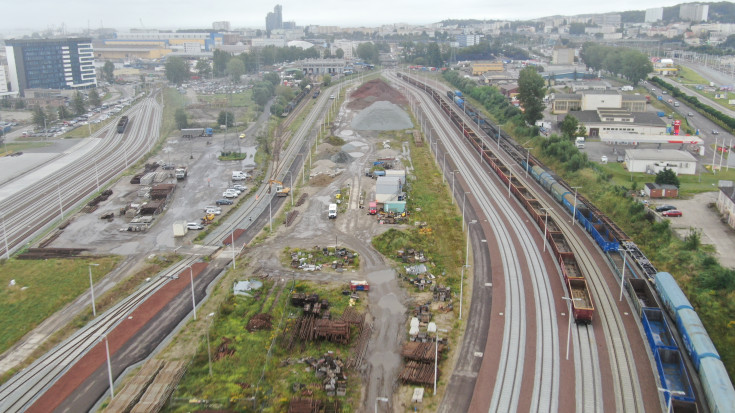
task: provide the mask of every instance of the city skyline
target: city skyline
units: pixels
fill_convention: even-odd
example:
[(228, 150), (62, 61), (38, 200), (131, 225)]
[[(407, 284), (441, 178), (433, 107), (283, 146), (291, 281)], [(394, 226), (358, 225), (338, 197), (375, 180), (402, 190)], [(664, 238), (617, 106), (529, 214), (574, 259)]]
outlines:
[[(283, 21), (294, 21), (300, 26), (314, 25), (352, 27), (371, 27), (390, 24), (405, 23), (415, 25), (426, 25), (450, 19), (507, 20), (527, 20), (557, 15), (566, 15), (611, 13), (659, 7), (667, 7), (683, 3), (675, 0), (647, 0), (641, 1), (623, 0), (613, 5), (562, 0), (553, 3), (543, 2), (524, 3), (510, 2), (490, 3), (479, 0), (466, 0), (450, 7), (446, 1), (431, 0), (402, 2), (398, 3), (378, 0), (366, 4), (347, 0), (339, 2), (319, 0), (307, 3), (288, 0), (262, 3), (238, 10), (241, 4), (233, 1), (220, 1), (204, 9), (201, 2), (162, 0), (150, 3), (143, 0), (131, 0), (127, 2), (94, 2), (90, 0), (74, 0), (64, 3), (46, 0), (39, 0), (34, 2), (14, 2), (4, 7), (5, 15), (11, 18), (0, 33), (6, 36), (63, 27), (67, 33), (103, 27), (121, 30), (133, 28), (139, 29), (210, 28), (213, 21), (228, 20), (233, 29), (240, 28), (265, 29), (265, 17), (279, 3), (283, 8)], [(80, 14), (79, 10), (90, 10), (90, 14)], [(38, 10), (48, 10), (47, 14), (39, 15)]]

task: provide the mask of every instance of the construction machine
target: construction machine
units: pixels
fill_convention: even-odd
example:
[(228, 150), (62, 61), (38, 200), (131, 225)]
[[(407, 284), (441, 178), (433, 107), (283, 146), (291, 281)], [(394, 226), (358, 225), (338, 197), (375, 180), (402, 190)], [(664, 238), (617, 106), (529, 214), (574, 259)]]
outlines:
[(268, 193), (271, 193), (271, 189), (273, 184), (275, 184), (276, 196), (283, 197), (285, 197), (289, 195), (290, 191), (291, 188), (287, 187), (284, 187), (282, 182), (275, 180), (270, 180), (269, 182), (269, 186)]
[(202, 225), (207, 225), (211, 224), (214, 220), (215, 218), (215, 214), (211, 213), (207, 214), (205, 214), (205, 215), (201, 220)]

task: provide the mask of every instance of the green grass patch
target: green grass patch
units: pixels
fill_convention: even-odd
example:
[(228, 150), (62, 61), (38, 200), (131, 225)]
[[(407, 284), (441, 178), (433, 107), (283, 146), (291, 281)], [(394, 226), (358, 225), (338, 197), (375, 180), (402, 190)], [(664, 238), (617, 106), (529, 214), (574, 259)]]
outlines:
[(450, 182), (442, 182), (442, 174), (435, 165), (428, 146), (416, 147), (410, 139), (412, 158), (415, 176), (420, 178), (409, 181), (410, 187), (407, 192), (410, 212), (409, 223), (426, 222), (426, 228), (421, 228), (415, 225), (406, 229), (393, 228), (373, 239), (372, 245), (385, 256), (398, 262), (397, 251), (411, 248), (423, 252), (428, 259), (427, 266), (432, 274), (437, 276), (436, 283), (449, 286), (454, 291), (459, 291), (460, 273), (464, 258), (464, 249), (465, 241), (461, 227), (462, 221), (458, 206), (453, 204), (450, 195)]
[(207, 103), (216, 105), (217, 104), (222, 104), (226, 107), (249, 107), (254, 105), (252, 98), (252, 90), (247, 90), (247, 91), (240, 93), (223, 94), (205, 95), (197, 95), (198, 100)]
[[(299, 383), (314, 391), (314, 397), (326, 399), (325, 390), (319, 388), (321, 381), (301, 360), (308, 357), (318, 358), (329, 351), (346, 361), (350, 353), (350, 346), (323, 342), (298, 343), (290, 350), (285, 347), (291, 336), (291, 329), (301, 310), (290, 305), (291, 288), (298, 292), (318, 292), (319, 297), (329, 299), (332, 318), (338, 318), (349, 304), (349, 298), (341, 294), (342, 288), (338, 286), (331, 287), (303, 281), (274, 286), (272, 281), (266, 279), (263, 289), (254, 294), (252, 298), (230, 296), (225, 299), (213, 321), (209, 335), (212, 354), (212, 376), (209, 376), (206, 337), (200, 337), (200, 346), (179, 386), (173, 399), (163, 410), (169, 412), (186, 412), (198, 409), (190, 400), (207, 400), (207, 408), (233, 409), (241, 411), (283, 412), (287, 410), (288, 400), (297, 393), (293, 393), (293, 384)], [(360, 375), (358, 371), (348, 371), (348, 392), (346, 397), (337, 397), (342, 403), (344, 412), (353, 412), (357, 407)], [(272, 329), (249, 332), (245, 329), (249, 320), (259, 312), (271, 315)], [(235, 351), (231, 355), (217, 360), (217, 350), (224, 339), (228, 340), (228, 348)]]
[(328, 135), (324, 140), (324, 142), (334, 146), (341, 146), (345, 144), (346, 142), (343, 138), (333, 135)]
[[(76, 259), (21, 260), (13, 259), (0, 261), (0, 285), (6, 286), (0, 292), (0, 352), (5, 351), (24, 335), (59, 310), (89, 289), (88, 264), (95, 263), (100, 265), (92, 268), (93, 280), (99, 280), (115, 267), (120, 257), (111, 256)], [(10, 286), (11, 280), (15, 280), (15, 286)]]
[(247, 158), (247, 153), (233, 152), (226, 152), (221, 155), (217, 157), (221, 161), (227, 161), (242, 160)]

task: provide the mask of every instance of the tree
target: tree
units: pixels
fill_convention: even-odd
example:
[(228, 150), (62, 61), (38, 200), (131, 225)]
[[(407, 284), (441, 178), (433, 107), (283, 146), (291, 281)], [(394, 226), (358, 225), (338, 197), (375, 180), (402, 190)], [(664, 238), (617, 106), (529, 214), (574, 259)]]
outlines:
[(35, 124), (42, 128), (46, 128), (47, 119), (47, 115), (42, 108), (38, 105), (37, 105), (33, 107), (33, 112), (32, 119)]
[(26, 105), (25, 106), (25, 101), (22, 99), (16, 99), (15, 104), (15, 109), (24, 109)]
[(344, 50), (340, 48), (338, 48), (335, 53), (335, 55), (338, 59), (342, 59), (344, 56)]
[(660, 185), (667, 184), (676, 186), (678, 188), (680, 184), (678, 177), (673, 170), (668, 168), (664, 168), (664, 169), (656, 174), (655, 183)]
[(208, 61), (204, 59), (199, 59), (196, 64), (195, 69), (200, 77), (206, 77), (210, 75), (211, 73), (211, 67)]
[(544, 81), (534, 67), (526, 67), (520, 71), (518, 83), (519, 93), (518, 98), (524, 110), (524, 117), (527, 123), (532, 125), (543, 117), (542, 113), (544, 108), (543, 98), (545, 93), (544, 85)]
[(62, 105), (58, 107), (58, 118), (62, 120), (71, 118), (71, 114), (65, 105), (62, 104)]
[(48, 106), (50, 107), (47, 107), (45, 112), (46, 114), (47, 123), (55, 122), (58, 118), (58, 113), (55, 109), (55, 108)]
[(366, 42), (360, 44), (357, 48), (357, 55), (366, 62), (375, 64), (379, 64), (379, 52), (375, 44), (371, 42)]
[(564, 135), (569, 138), (573, 138), (578, 130), (579, 124), (578, 120), (572, 115), (567, 115), (564, 119), (560, 124), (560, 129)]
[(628, 49), (623, 55), (623, 67), (622, 74), (635, 86), (642, 80), (646, 78), (649, 73), (653, 71), (653, 66), (649, 58), (644, 54), (636, 50)]
[(324, 86), (329, 86), (331, 83), (331, 76), (327, 74), (326, 74), (322, 76), (322, 82)]
[(82, 95), (78, 90), (74, 95), (72, 99), (72, 106), (73, 112), (77, 117), (85, 113), (86, 113), (86, 106)]
[(96, 89), (92, 89), (89, 93), (88, 95), (89, 103), (92, 107), (99, 107), (101, 104), (101, 100), (99, 94)]
[(189, 68), (185, 60), (180, 57), (176, 56), (168, 57), (165, 66), (165, 70), (166, 78), (171, 82), (179, 86), (189, 77)]
[(221, 111), (218, 116), (218, 124), (221, 125), (225, 125), (229, 127), (233, 126), (234, 122), (234, 116), (232, 112)]
[(213, 53), (213, 70), (215, 76), (222, 76), (225, 74), (226, 66), (232, 54), (227, 52), (216, 49)]
[(270, 72), (263, 76), (263, 80), (268, 82), (272, 84), (274, 88), (279, 85), (280, 85), (280, 79), (281, 81), (279, 74), (275, 72)]
[(109, 61), (106, 61), (102, 68), (102, 73), (104, 78), (107, 82), (112, 83), (114, 82), (114, 71), (115, 67), (113, 63)]
[(231, 77), (233, 82), (239, 83), (241, 77), (245, 72), (245, 66), (242, 60), (237, 57), (232, 57), (227, 63), (226, 70), (226, 74)]
[(188, 127), (188, 122), (187, 115), (184, 109), (182, 108), (178, 108), (175, 112), (175, 121), (178, 129), (184, 129)]

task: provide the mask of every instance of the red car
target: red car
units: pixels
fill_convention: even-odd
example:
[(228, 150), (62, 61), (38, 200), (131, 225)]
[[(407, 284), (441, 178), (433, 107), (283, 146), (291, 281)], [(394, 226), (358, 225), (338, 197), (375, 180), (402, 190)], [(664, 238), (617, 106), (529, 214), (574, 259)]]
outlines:
[(680, 217), (683, 215), (681, 211), (677, 210), (668, 210), (670, 211), (666, 211), (662, 212), (662, 216), (667, 217)]

